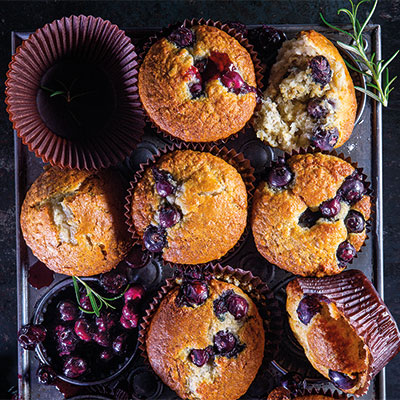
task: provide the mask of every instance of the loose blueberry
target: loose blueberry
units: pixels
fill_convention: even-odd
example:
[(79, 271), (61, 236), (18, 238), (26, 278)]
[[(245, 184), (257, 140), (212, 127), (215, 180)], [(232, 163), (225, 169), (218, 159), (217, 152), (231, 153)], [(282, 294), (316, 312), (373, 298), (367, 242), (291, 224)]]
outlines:
[(227, 307), (229, 312), (233, 315), (236, 320), (243, 318), (247, 314), (249, 306), (248, 302), (241, 296), (234, 294), (229, 297), (227, 301)]
[(338, 259), (343, 262), (346, 263), (350, 262), (354, 257), (356, 255), (356, 251), (353, 245), (346, 241), (341, 243), (338, 247), (337, 252), (336, 254)]
[(237, 343), (237, 341), (235, 337), (232, 333), (225, 331), (220, 331), (215, 335), (214, 340), (214, 346), (216, 354), (223, 355), (227, 355), (233, 351)]
[(346, 178), (341, 187), (339, 191), (340, 194), (344, 200), (351, 204), (353, 204), (360, 200), (365, 191), (364, 185), (362, 181), (358, 179), (358, 176), (353, 176), (353, 175)]
[(92, 340), (93, 328), (92, 328), (87, 320), (83, 318), (79, 318), (75, 323), (74, 329), (77, 336), (82, 340), (86, 342), (88, 342)]
[(165, 171), (160, 170), (157, 168), (153, 166), (152, 169), (153, 176), (156, 183), (155, 187), (158, 194), (162, 197), (166, 197), (174, 193), (176, 189), (175, 185), (174, 184), (173, 179), (171, 174)]
[(301, 215), (299, 219), (299, 225), (304, 228), (310, 228), (315, 225), (315, 224), (320, 217), (321, 219), (321, 214), (318, 212), (314, 212), (310, 209), (308, 207)]
[(72, 321), (76, 319), (78, 314), (78, 310), (76, 306), (73, 302), (66, 300), (64, 300), (59, 303), (57, 307), (60, 317), (61, 320), (65, 322), (70, 321)]
[(125, 302), (137, 300), (137, 301), (142, 299), (145, 293), (143, 286), (139, 285), (133, 285), (135, 286), (132, 286), (125, 292), (124, 296)]
[(142, 246), (136, 245), (130, 251), (128, 255), (125, 260), (129, 267), (134, 269), (138, 269), (143, 267), (148, 264), (149, 260), (149, 256), (148, 252), (142, 250)]
[(203, 349), (195, 349), (191, 350), (189, 356), (193, 364), (194, 364), (199, 367), (201, 367), (207, 363), (214, 355), (214, 351), (212, 346), (208, 346), (207, 348)]
[(101, 275), (99, 281), (102, 286), (108, 293), (115, 294), (120, 294), (126, 287), (128, 283), (127, 277), (123, 274), (115, 270), (108, 272)]
[(328, 151), (332, 150), (337, 143), (339, 138), (339, 133), (336, 127), (329, 130), (326, 130), (320, 127), (316, 127), (313, 132), (313, 136), (312, 136), (310, 141), (311, 145), (322, 150)]
[(270, 26), (262, 25), (262, 27), (250, 30), (249, 33), (249, 40), (255, 47), (257, 51), (262, 57), (267, 59), (278, 50), (286, 39), (285, 34), (281, 31)]
[(305, 381), (304, 379), (300, 374), (290, 372), (286, 374), (281, 378), (281, 385), (286, 389), (293, 395), (296, 396), (300, 396), (303, 394), (305, 387)]
[(292, 174), (288, 168), (284, 165), (275, 165), (268, 171), (267, 180), (268, 184), (273, 187), (276, 188), (280, 188), (285, 186), (289, 184), (292, 179)]
[(345, 224), (347, 228), (347, 230), (351, 233), (359, 233), (363, 231), (365, 227), (365, 221), (363, 215), (359, 212), (355, 210), (350, 210), (345, 219)]
[(98, 317), (96, 317), (95, 321), (97, 328), (99, 332), (107, 332), (111, 330), (116, 324), (116, 317), (114, 314), (107, 312), (109, 313), (104, 313), (102, 314)]
[(112, 359), (114, 356), (113, 352), (110, 349), (106, 349), (102, 351), (99, 356), (100, 360), (104, 361), (108, 361)]
[(247, 36), (248, 32), (246, 27), (247, 26), (239, 22), (235, 21), (232, 22), (227, 22), (227, 25), (231, 28), (235, 29), (239, 34), (240, 32), (243, 36)]
[(35, 346), (41, 342), (45, 341), (47, 330), (41, 325), (27, 324), (20, 329), (17, 336), (18, 337), (18, 341), (22, 347), (26, 350), (34, 350)]
[(191, 282), (186, 282), (181, 285), (180, 291), (177, 297), (178, 302), (180, 305), (193, 306), (198, 306), (204, 303), (207, 299), (209, 295), (208, 288), (207, 284), (205, 282), (197, 281)]
[(162, 251), (166, 244), (166, 239), (165, 230), (161, 228), (157, 228), (157, 227), (153, 225), (149, 225), (145, 231), (143, 236), (144, 244), (147, 249), (152, 252), (162, 252)]
[(194, 44), (195, 36), (193, 32), (189, 29), (184, 27), (179, 27), (179, 28), (173, 31), (168, 37), (168, 39), (176, 44), (176, 46), (181, 48), (188, 47), (192, 46)]
[(320, 302), (315, 296), (309, 295), (305, 295), (300, 301), (296, 311), (299, 319), (303, 324), (307, 325), (315, 315), (321, 311), (322, 307)]
[(128, 336), (126, 334), (122, 334), (118, 336), (117, 336), (114, 341), (113, 340), (112, 346), (114, 353), (118, 355), (122, 355), (125, 353), (127, 345), (127, 340)]
[(138, 315), (135, 315), (133, 318), (129, 319), (126, 318), (122, 315), (121, 314), (120, 323), (124, 329), (133, 329), (137, 327), (138, 323)]
[(319, 208), (321, 213), (323, 217), (327, 218), (331, 218), (334, 217), (340, 212), (341, 208), (340, 200), (337, 196), (335, 198), (325, 201), (321, 204)]
[(87, 370), (87, 364), (85, 360), (82, 358), (73, 356), (67, 358), (64, 364), (63, 371), (64, 375), (68, 377), (69, 378), (77, 378), (84, 374)]
[(163, 207), (159, 210), (159, 221), (160, 227), (166, 229), (171, 227), (178, 223), (181, 219), (181, 215), (180, 211), (173, 206), (172, 205), (168, 205)]
[(134, 302), (132, 301), (128, 301), (124, 306), (122, 310), (122, 317), (126, 320), (130, 321), (130, 325), (134, 328), (137, 327), (139, 316)]
[(111, 345), (111, 341), (108, 333), (106, 332), (96, 332), (93, 336), (93, 340), (99, 345), (106, 348), (110, 346)]
[(328, 113), (328, 110), (321, 104), (323, 103), (322, 99), (316, 99), (318, 98), (314, 99), (311, 99), (308, 104), (307, 107), (307, 111), (310, 116), (315, 119), (320, 119), (325, 117)]
[(46, 365), (41, 365), (38, 369), (36, 374), (38, 382), (41, 384), (48, 385), (52, 385), (50, 384), (54, 383), (57, 378), (57, 374), (55, 372), (50, 366)]
[(55, 332), (57, 344), (57, 348), (60, 356), (69, 355), (75, 350), (79, 340), (72, 327), (68, 327), (61, 325), (55, 327)]
[(328, 374), (330, 379), (335, 386), (342, 390), (348, 390), (354, 387), (357, 381), (357, 378), (352, 378), (345, 374), (337, 371), (329, 370)]
[(332, 71), (328, 61), (325, 57), (320, 55), (313, 58), (310, 62), (309, 66), (310, 65), (313, 81), (321, 85), (322, 87), (326, 85), (331, 81), (332, 75)]
[(79, 302), (81, 307), (86, 311), (88, 311), (92, 312), (93, 310), (90, 300), (90, 299), (87, 295), (83, 294), (80, 298)]

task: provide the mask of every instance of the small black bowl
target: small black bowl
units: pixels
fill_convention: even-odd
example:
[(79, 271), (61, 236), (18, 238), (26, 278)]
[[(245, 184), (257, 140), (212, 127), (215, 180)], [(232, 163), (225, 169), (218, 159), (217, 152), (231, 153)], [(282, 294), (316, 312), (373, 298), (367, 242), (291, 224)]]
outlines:
[[(79, 378), (69, 378), (63, 375), (60, 367), (61, 359), (56, 352), (55, 342), (49, 334), (52, 329), (48, 329), (48, 334), (44, 342), (37, 345), (35, 350), (38, 357), (41, 362), (51, 366), (55, 371), (60, 379), (71, 384), (82, 386), (88, 386), (102, 384), (114, 379), (124, 371), (136, 356), (138, 344), (137, 340), (138, 332), (137, 328), (129, 331), (124, 329), (117, 324), (117, 329), (128, 334), (128, 349), (125, 357), (117, 356), (107, 364), (102, 365), (93, 363), (92, 371)], [(75, 300), (75, 294), (72, 279), (68, 278), (63, 280), (50, 289), (44, 297), (36, 304), (32, 322), (35, 324), (42, 324), (47, 328), (51, 328), (57, 325), (56, 314), (56, 309), (58, 302), (64, 299)], [(81, 278), (86, 282), (90, 283), (90, 287), (99, 287), (98, 279), (94, 278)], [(85, 344), (80, 342), (80, 347), (86, 346), (89, 350), (84, 349), (86, 354), (91, 350), (95, 351), (98, 345), (93, 343)], [(118, 306), (118, 301), (122, 310), (123, 296), (121, 300), (117, 300), (114, 304)], [(45, 325), (50, 321), (49, 327)]]

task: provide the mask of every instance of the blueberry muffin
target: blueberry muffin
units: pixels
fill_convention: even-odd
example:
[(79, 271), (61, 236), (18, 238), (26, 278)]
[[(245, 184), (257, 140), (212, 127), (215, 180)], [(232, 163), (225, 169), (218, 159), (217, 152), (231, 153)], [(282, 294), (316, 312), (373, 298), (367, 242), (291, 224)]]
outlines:
[(366, 222), (370, 217), (371, 203), (362, 177), (351, 164), (336, 156), (319, 153), (313, 154), (300, 154), (289, 157), (286, 162), (282, 158), (266, 171), (266, 182), (262, 182), (256, 191), (252, 215), (252, 229), (257, 249), (269, 262), (292, 273), (304, 276), (316, 276), (333, 275), (342, 271), (360, 249), (366, 238)]
[(285, 42), (279, 52), (277, 60), (271, 70), (269, 86), (265, 92), (261, 107), (253, 121), (257, 136), (268, 144), (286, 151), (311, 145), (326, 151), (342, 145), (349, 139), (353, 129), (357, 107), (354, 86), (344, 61), (335, 46), (323, 35), (312, 30), (300, 32), (297, 38)]
[(262, 362), (264, 351), (264, 334), (263, 323), (255, 304), (241, 289), (233, 284), (212, 278), (205, 280), (194, 276), (184, 280), (165, 295), (151, 320), (146, 337), (146, 352), (151, 365), (160, 378), (183, 399), (198, 400), (236, 400), (244, 394), (254, 379)]
[(250, 55), (245, 48), (241, 46), (237, 40), (225, 32), (215, 27), (199, 25), (189, 28), (181, 27), (174, 31), (167, 37), (156, 42), (147, 53), (140, 68), (138, 82), (139, 94), (144, 108), (154, 124), (164, 131), (177, 138), (190, 142), (208, 142), (226, 138), (242, 129), (253, 114), (256, 104), (256, 82), (254, 66)]
[(51, 269), (56, 272), (68, 275), (89, 276), (109, 271), (125, 258), (131, 246), (131, 238), (124, 222), (124, 201), (126, 186), (117, 172), (106, 170), (99, 172), (94, 172), (71, 170), (63, 170), (56, 167), (51, 167), (44, 171), (31, 186), (22, 205), (20, 220), (21, 227), (24, 238), (34, 255)]
[(339, 395), (336, 391), (334, 395), (318, 393), (311, 393), (294, 395), (287, 389), (282, 387), (278, 387), (271, 392), (266, 400), (354, 400), (354, 396), (350, 398), (343, 394)]
[(290, 282), (287, 287), (287, 302), (286, 306), (289, 317), (289, 323), (297, 339), (303, 348), (308, 359), (315, 369), (327, 378), (331, 380), (333, 384), (346, 393), (361, 395), (367, 391), (371, 380), (400, 350), (400, 333), (393, 318), (371, 283), (360, 270), (348, 270), (336, 276), (320, 278), (298, 278)]
[(162, 253), (163, 259), (170, 262), (184, 264), (194, 264), (205, 263), (222, 257), (236, 244), (245, 229), (247, 216), (247, 195), (246, 188), (241, 176), (235, 168), (220, 158), (209, 153), (189, 150), (178, 150), (162, 156), (156, 164), (147, 169), (133, 191), (131, 209), (131, 219), (137, 233), (143, 240), (145, 246), (149, 251)]

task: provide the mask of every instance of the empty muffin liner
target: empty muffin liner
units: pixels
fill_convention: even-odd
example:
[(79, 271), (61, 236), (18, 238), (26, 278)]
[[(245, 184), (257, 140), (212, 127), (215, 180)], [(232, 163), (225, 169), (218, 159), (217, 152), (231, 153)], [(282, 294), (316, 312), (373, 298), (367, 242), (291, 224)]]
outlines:
[[(39, 29), (19, 46), (9, 65), (6, 84), (6, 96), (7, 110), (14, 128), (24, 144), (45, 162), (49, 162), (62, 168), (97, 169), (109, 167), (128, 156), (140, 141), (144, 127), (144, 120), (137, 92), (137, 57), (134, 46), (124, 32), (110, 22), (100, 18), (80, 15), (54, 21)], [(112, 116), (98, 134), (87, 135), (84, 139), (65, 138), (55, 134), (46, 126), (39, 113), (36, 99), (40, 89), (43, 76), (55, 65), (62, 61), (71, 59), (75, 62), (85, 62), (95, 66), (106, 74), (112, 88), (115, 105)]]
[(339, 311), (343, 315), (354, 330), (363, 340), (372, 355), (372, 362), (367, 383), (354, 394), (360, 396), (367, 392), (370, 382), (400, 350), (400, 332), (390, 312), (372, 284), (360, 270), (347, 270), (337, 275), (320, 278), (296, 278), (304, 294), (313, 295), (311, 294), (323, 295), (336, 305)]
[[(143, 177), (146, 170), (160, 159), (165, 154), (178, 150), (191, 150), (203, 152), (208, 152), (222, 159), (234, 167), (240, 174), (245, 184), (247, 191), (248, 210), (252, 200), (254, 188), (253, 184), (255, 180), (254, 174), (254, 168), (251, 166), (250, 161), (245, 158), (242, 153), (238, 153), (233, 149), (229, 150), (225, 147), (218, 147), (212, 144), (188, 143), (181, 142), (169, 145), (162, 149), (155, 155), (149, 159), (146, 163), (140, 164), (139, 169), (132, 178), (126, 199), (125, 208), (126, 209), (125, 216), (126, 222), (128, 226), (128, 230), (132, 235), (133, 243), (142, 245), (143, 250), (145, 250), (142, 238), (137, 233), (133, 222), (131, 213), (133, 196), (136, 185)], [(248, 230), (248, 224), (246, 224), (246, 228), (237, 243), (222, 257), (217, 261), (209, 260), (214, 262), (218, 262), (228, 256), (244, 243)], [(155, 257), (159, 257), (162, 262), (172, 266), (181, 265), (162, 260), (161, 253), (150, 253)], [(249, 220), (250, 215), (248, 212), (247, 219)]]
[[(271, 361), (278, 350), (283, 331), (282, 315), (278, 303), (273, 294), (265, 283), (258, 277), (253, 275), (252, 272), (229, 266), (224, 266), (210, 263), (205, 267), (204, 272), (211, 275), (216, 279), (228, 282), (234, 284), (243, 290), (253, 301), (256, 305), (264, 324), (265, 334), (264, 360)], [(165, 295), (170, 291), (179, 285), (174, 277), (166, 280), (166, 284), (160, 288), (147, 309), (144, 314), (143, 321), (140, 325), (138, 340), (141, 353), (146, 362), (149, 362), (146, 347), (146, 335), (152, 319)]]
[[(301, 154), (313, 154), (320, 153), (337, 157), (345, 161), (353, 166), (358, 173), (362, 176), (362, 180), (365, 188), (365, 194), (370, 196), (371, 201), (370, 218), (365, 221), (365, 227), (366, 237), (360, 249), (353, 258), (347, 265), (352, 265), (354, 259), (358, 257), (362, 250), (366, 245), (366, 241), (370, 238), (368, 234), (371, 230), (373, 215), (375, 211), (373, 206), (375, 203), (375, 199), (373, 191), (371, 187), (371, 183), (366, 179), (368, 179), (367, 175), (363, 172), (363, 168), (358, 166), (357, 162), (352, 161), (350, 157), (346, 157), (343, 153), (339, 153), (335, 150), (327, 151), (311, 147), (294, 150), (290, 153), (284, 153), (285, 162), (293, 156)], [(273, 160), (269, 166), (269, 167), (273, 165)]]
[[(255, 76), (258, 89), (262, 90), (263, 86), (263, 67), (257, 53), (254, 48), (244, 36), (226, 23), (222, 23), (221, 21), (213, 21), (209, 19), (200, 18), (202, 19), (186, 19), (181, 23), (171, 24), (156, 34), (150, 37), (143, 47), (143, 51), (139, 55), (139, 63), (141, 64), (151, 46), (164, 37), (168, 36), (172, 31), (180, 27), (190, 28), (199, 25), (205, 25), (215, 27), (227, 33), (238, 41), (242, 47), (246, 49), (250, 55), (254, 66)], [(146, 120), (155, 130), (165, 138), (173, 142), (184, 142), (184, 141), (161, 129), (148, 114), (142, 104), (142, 109)], [(245, 131), (246, 127), (250, 126), (251, 117), (242, 129), (226, 138), (213, 141), (213, 143), (224, 144), (230, 139), (235, 138), (241, 133)]]

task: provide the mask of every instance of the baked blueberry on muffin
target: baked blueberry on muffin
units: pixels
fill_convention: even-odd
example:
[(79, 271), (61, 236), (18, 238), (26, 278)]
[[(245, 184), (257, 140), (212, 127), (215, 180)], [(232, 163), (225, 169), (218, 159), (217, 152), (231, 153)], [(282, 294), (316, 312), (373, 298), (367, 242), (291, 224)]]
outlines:
[(264, 334), (263, 323), (255, 304), (241, 289), (233, 284), (212, 278), (205, 279), (197, 274), (190, 277), (185, 277), (179, 285), (168, 292), (162, 300), (150, 323), (146, 336), (146, 352), (151, 365), (160, 378), (183, 399), (200, 400), (217, 400), (226, 399), (235, 400), (245, 393), (255, 377), (262, 362), (264, 351)]
[(331, 381), (336, 386), (344, 392), (357, 395), (362, 395), (367, 391), (371, 380), (400, 350), (400, 333), (393, 318), (371, 283), (360, 270), (349, 270), (335, 276), (320, 278), (299, 278), (289, 283), (286, 290), (287, 294), (287, 309), (290, 325), (297, 339), (302, 346), (308, 359), (316, 370)]
[(140, 68), (138, 83), (140, 98), (147, 113), (153, 122), (162, 130), (177, 138), (190, 142), (208, 142), (226, 138), (242, 129), (253, 114), (256, 103), (256, 81), (253, 63), (250, 55), (245, 48), (241, 46), (237, 40), (222, 30), (211, 26), (198, 25), (190, 28), (181, 27), (174, 31), (167, 37), (161, 39), (152, 46), (146, 55)]
[(246, 188), (241, 176), (235, 168), (220, 158), (209, 153), (189, 150), (178, 150), (162, 156), (156, 164), (147, 169), (133, 191), (131, 209), (131, 216), (136, 232), (143, 240), (145, 246), (149, 251), (162, 253), (163, 259), (170, 262), (184, 264), (194, 264), (205, 263), (222, 257), (236, 244), (245, 229), (247, 216), (247, 195)]
[(370, 217), (370, 196), (366, 194), (366, 188), (363, 178), (351, 164), (336, 156), (319, 153), (294, 155), (285, 160), (281, 159), (266, 171), (266, 182), (262, 182), (256, 191), (252, 214), (252, 226), (253, 234), (258, 251), (271, 263), (292, 273), (304, 276), (315, 276), (334, 275), (343, 270), (360, 249), (366, 238), (366, 222)]
[(354, 86), (344, 61), (335, 46), (323, 35), (312, 30), (300, 32), (297, 38), (285, 42), (279, 52), (277, 60), (271, 71), (269, 85), (264, 94), (261, 109), (257, 112), (253, 125), (259, 138), (268, 144), (286, 151), (311, 145), (324, 150), (328, 150), (343, 145), (349, 138), (352, 132), (357, 108)]
[(51, 167), (44, 171), (31, 186), (22, 205), (20, 221), (22, 232), (25, 240), (35, 256), (50, 268), (56, 272), (68, 275), (87, 276), (109, 271), (125, 258), (131, 246), (131, 238), (124, 222), (124, 209), (125, 185), (118, 173), (111, 170), (104, 170), (100, 172), (94, 172), (71, 170), (63, 170), (56, 167)]

